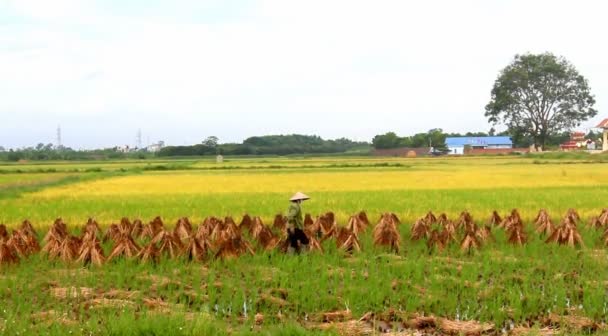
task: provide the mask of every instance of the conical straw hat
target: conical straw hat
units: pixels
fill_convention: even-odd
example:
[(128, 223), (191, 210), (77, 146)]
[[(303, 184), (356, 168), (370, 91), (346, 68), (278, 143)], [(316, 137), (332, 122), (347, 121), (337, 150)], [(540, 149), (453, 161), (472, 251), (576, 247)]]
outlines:
[(301, 192), (297, 192), (297, 193), (293, 195), (290, 199), (290, 201), (305, 200), (311, 199), (310, 198), (310, 197), (306, 195)]

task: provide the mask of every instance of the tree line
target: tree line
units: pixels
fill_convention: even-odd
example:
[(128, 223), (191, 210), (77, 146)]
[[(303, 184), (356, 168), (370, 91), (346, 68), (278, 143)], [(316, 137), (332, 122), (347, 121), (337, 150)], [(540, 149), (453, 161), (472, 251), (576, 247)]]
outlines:
[(37, 146), (6, 150), (4, 147), (0, 147), (0, 161), (10, 161), (14, 162), (23, 160), (28, 161), (83, 161), (96, 160), (119, 159), (144, 159), (153, 157), (155, 155), (143, 151), (137, 152), (124, 153), (114, 148), (86, 150), (75, 150), (71, 148), (62, 146), (58, 147), (52, 144), (44, 144), (40, 143)]
[(318, 136), (312, 135), (302, 135), (295, 134), (291, 135), (279, 135), (257, 136), (248, 138), (241, 143), (233, 143), (219, 144), (217, 137), (210, 137), (198, 144), (190, 146), (169, 146), (162, 148), (158, 154), (160, 156), (183, 156), (224, 155), (279, 155), (302, 154), (320, 154), (353, 153), (364, 153), (369, 152), (370, 144), (366, 142), (359, 142), (344, 138), (333, 140), (326, 140)]

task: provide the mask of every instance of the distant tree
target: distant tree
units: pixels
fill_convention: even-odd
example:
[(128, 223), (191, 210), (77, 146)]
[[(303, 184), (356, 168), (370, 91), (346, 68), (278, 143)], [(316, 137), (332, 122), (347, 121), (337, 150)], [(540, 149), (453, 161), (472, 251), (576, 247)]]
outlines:
[(202, 144), (209, 147), (217, 147), (217, 146), (219, 142), (219, 138), (215, 136), (210, 136), (203, 140)]
[(5, 147), (1, 146), (0, 147), (0, 152), (5, 152), (6, 151)]
[(402, 139), (397, 136), (395, 132), (389, 132), (382, 135), (377, 135), (373, 138), (372, 143), (373, 147), (377, 149), (387, 149), (396, 148), (400, 147), (404, 145)]
[(496, 131), (494, 127), (491, 127), (488, 133), (489, 136), (495, 136)]
[(10, 161), (18, 161), (22, 159), (23, 157), (23, 153), (20, 151), (15, 151), (11, 149), (10, 148), (7, 158)]
[(543, 147), (550, 135), (578, 126), (582, 122), (596, 115), (597, 111), (593, 107), (596, 101), (591, 93), (587, 80), (563, 57), (557, 57), (550, 53), (516, 55), (513, 62), (502, 70), (493, 87), (491, 94), (491, 101), (487, 104), (485, 115), (491, 123), (496, 124), (501, 123), (507, 125), (510, 130), (514, 130), (523, 136), (530, 135), (537, 149)]

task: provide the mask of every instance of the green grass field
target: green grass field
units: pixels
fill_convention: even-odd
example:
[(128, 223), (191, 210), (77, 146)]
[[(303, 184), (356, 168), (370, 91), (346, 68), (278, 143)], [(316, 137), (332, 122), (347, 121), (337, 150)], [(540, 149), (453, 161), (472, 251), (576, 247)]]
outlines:
[[(603, 231), (587, 228), (586, 221), (602, 212), (608, 198), (608, 171), (605, 164), (594, 157), (509, 157), (390, 159), (368, 158), (292, 158), (228, 159), (220, 165), (210, 160), (92, 163), (54, 163), (50, 165), (0, 165), (0, 199), (0, 222), (12, 229), (28, 218), (42, 236), (57, 217), (62, 217), (76, 234), (90, 216), (96, 218), (104, 228), (124, 216), (149, 221), (158, 214), (170, 228), (180, 216), (188, 216), (195, 225), (208, 216), (233, 216), (237, 222), (246, 213), (260, 217), (270, 225), (275, 214), (285, 212), (289, 196), (300, 189), (313, 197), (304, 204), (304, 211), (316, 215), (330, 210), (336, 213), (339, 225), (345, 225), (349, 216), (365, 209), (374, 225), (382, 212), (395, 212), (401, 219), (402, 247), (398, 255), (373, 245), (370, 231), (360, 236), (362, 251), (349, 256), (337, 250), (333, 239), (323, 242), (324, 253), (313, 252), (298, 256), (266, 251), (228, 261), (211, 260), (202, 263), (164, 258), (159, 265), (142, 264), (133, 260), (121, 260), (98, 268), (47, 260), (43, 255), (35, 255), (14, 266), (0, 266), (0, 330), (8, 334), (128, 334), (185, 334), (340, 334), (340, 324), (326, 331), (322, 313), (349, 309), (355, 321), (369, 311), (381, 315), (393, 310), (394, 324), (420, 313), (449, 319), (491, 323), (496, 335), (518, 326), (533, 334), (540, 334), (548, 316), (588, 318), (600, 326), (607, 321), (608, 255), (601, 243)], [(469, 210), (478, 224), (484, 226), (494, 209), (504, 216), (515, 207), (521, 211), (530, 240), (525, 246), (509, 246), (504, 230), (494, 228), (495, 242), (487, 242), (480, 250), (464, 254), (456, 244), (441, 252), (429, 252), (424, 241), (410, 242), (411, 223), (431, 210), (455, 219), (462, 210)], [(547, 209), (557, 224), (568, 208), (576, 208), (583, 219), (579, 225), (585, 247), (573, 248), (546, 243), (534, 230), (532, 220), (540, 208)], [(554, 322), (552, 326), (565, 334), (582, 334), (594, 331)], [(111, 241), (103, 244), (106, 255), (112, 248)], [(256, 313), (265, 317), (263, 323), (255, 323)]]

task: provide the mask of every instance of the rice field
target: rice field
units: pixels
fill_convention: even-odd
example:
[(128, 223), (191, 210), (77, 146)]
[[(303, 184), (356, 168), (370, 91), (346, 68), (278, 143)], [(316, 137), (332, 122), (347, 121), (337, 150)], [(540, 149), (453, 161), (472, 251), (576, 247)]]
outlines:
[[(101, 163), (102, 172), (70, 172), (79, 178), (33, 188), (18, 187), (64, 176), (57, 172), (0, 174), (0, 187), (10, 184), (12, 191), (0, 198), (0, 220), (9, 230), (18, 227), (23, 219), (30, 219), (41, 239), (57, 217), (63, 218), (72, 234), (78, 235), (89, 216), (97, 220), (104, 231), (123, 217), (148, 221), (159, 215), (170, 229), (179, 218), (187, 216), (195, 226), (210, 216), (233, 216), (237, 224), (245, 213), (259, 217), (270, 226), (276, 214), (286, 212), (290, 195), (299, 190), (313, 196), (302, 208), (314, 216), (333, 210), (339, 226), (345, 226), (350, 216), (364, 209), (374, 226), (383, 212), (394, 212), (400, 219), (401, 249), (396, 253), (376, 245), (370, 231), (360, 236), (361, 251), (350, 254), (338, 249), (333, 238), (321, 242), (324, 251), (298, 255), (260, 251), (234, 259), (191, 262), (183, 258), (164, 258), (156, 265), (125, 258), (99, 266), (83, 267), (82, 263), (51, 261), (41, 253), (22, 259), (18, 265), (0, 265), (0, 330), (6, 334), (167, 334), (200, 335), (235, 334), (373, 334), (388, 331), (403, 335), (412, 334), (424, 317), (432, 317), (434, 325), (426, 330), (453, 334), (452, 324), (472, 323), (476, 334), (604, 334), (608, 305), (608, 256), (602, 242), (604, 232), (586, 226), (591, 217), (599, 215), (608, 200), (608, 171), (605, 164), (592, 160), (573, 158), (553, 160), (513, 157), (476, 158), (379, 159), (375, 158), (293, 158), (227, 159), (220, 165), (209, 160), (165, 162), (172, 170), (143, 170), (112, 163), (111, 170)], [(514, 208), (519, 209), (529, 241), (521, 247), (508, 244), (509, 232), (493, 227), (494, 241), (485, 242), (479, 250), (463, 252), (457, 243), (440, 252), (429, 249), (425, 241), (410, 240), (412, 224), (430, 210), (456, 220), (463, 210), (469, 211), (478, 225), (485, 226), (494, 209), (504, 216)], [(546, 238), (535, 232), (534, 220), (539, 209), (546, 208), (557, 225), (568, 208), (575, 208), (581, 216), (579, 227), (583, 246), (573, 247), (545, 243)], [(100, 244), (107, 256), (115, 243), (110, 240)]]

